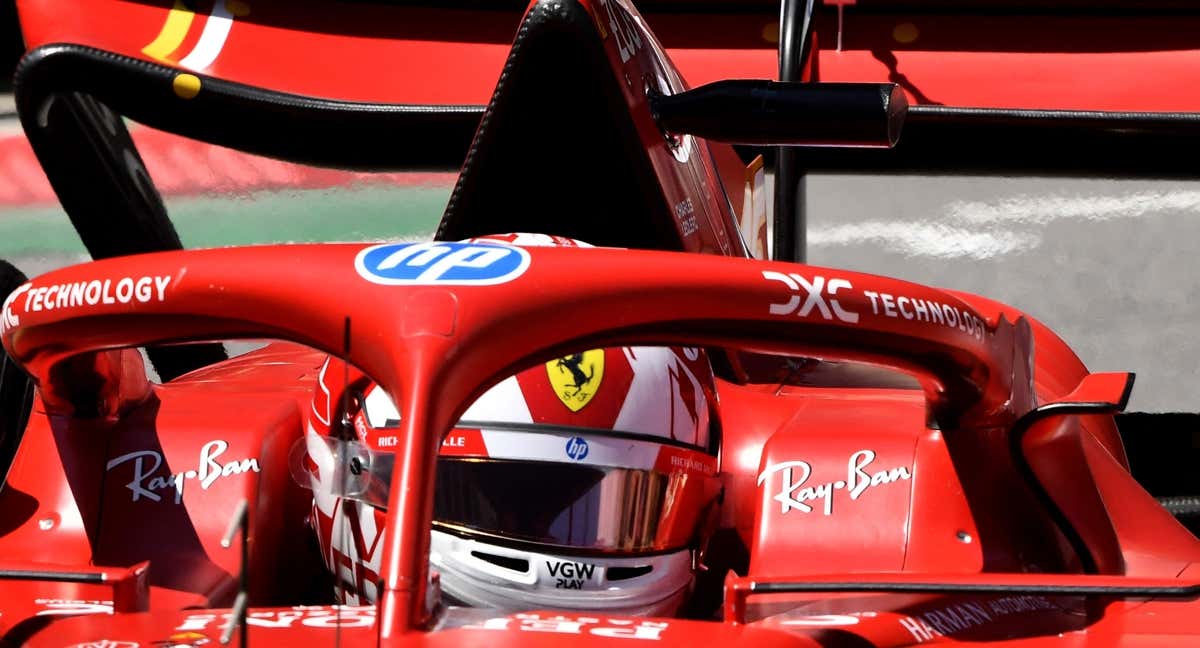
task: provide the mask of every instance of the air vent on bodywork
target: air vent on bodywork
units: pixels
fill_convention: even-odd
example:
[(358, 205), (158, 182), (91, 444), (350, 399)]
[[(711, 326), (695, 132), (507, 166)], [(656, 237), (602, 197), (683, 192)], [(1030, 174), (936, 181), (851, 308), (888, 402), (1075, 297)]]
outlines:
[(522, 573), (528, 572), (529, 568), (529, 564), (528, 560), (475, 551), (471, 551), (471, 555), (485, 561), (501, 567)]
[(648, 574), (654, 569), (649, 565), (644, 566), (628, 567), (609, 567), (606, 573), (608, 582), (614, 581), (627, 580)]

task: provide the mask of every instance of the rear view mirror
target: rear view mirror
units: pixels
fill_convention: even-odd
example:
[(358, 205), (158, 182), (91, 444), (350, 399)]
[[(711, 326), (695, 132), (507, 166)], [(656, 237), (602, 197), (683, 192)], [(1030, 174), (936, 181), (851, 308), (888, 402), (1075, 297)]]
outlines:
[(1123, 411), (1127, 405), (1136, 374), (1126, 372), (1088, 374), (1076, 387), (1072, 392), (1061, 398), (1047, 402), (1026, 413), (1014, 423), (1012, 435), (1014, 448), (1018, 447), (1026, 432), (1037, 423), (1049, 417), (1077, 414), (1110, 414)]
[(652, 109), (659, 126), (669, 133), (685, 133), (720, 142), (761, 145), (791, 145), (888, 148), (896, 145), (908, 108), (907, 97), (897, 84), (843, 83), (790, 83), (760, 80), (722, 80), (673, 95), (653, 94), (651, 98)]
[[(1093, 420), (1091, 426), (1083, 422), (1097, 415), (1111, 415), (1124, 409), (1128, 401), (1134, 378), (1132, 373), (1089, 374), (1066, 396), (1043, 404), (1022, 416), (1014, 425), (1009, 440), (1014, 464), (1024, 475), (1030, 488), (1076, 553), (1085, 572), (1113, 573), (1122, 562), (1120, 545), (1088, 456), (1087, 447), (1101, 448), (1114, 458), (1124, 458), (1123, 446), (1111, 421)], [(1085, 443), (1082, 439), (1090, 433), (1091, 441)]]
[(1072, 392), (1061, 399), (1044, 404), (1035, 411), (1045, 408), (1080, 407), (1088, 409), (1106, 409), (1113, 412), (1124, 410), (1131, 392), (1135, 375), (1126, 372), (1088, 374)]

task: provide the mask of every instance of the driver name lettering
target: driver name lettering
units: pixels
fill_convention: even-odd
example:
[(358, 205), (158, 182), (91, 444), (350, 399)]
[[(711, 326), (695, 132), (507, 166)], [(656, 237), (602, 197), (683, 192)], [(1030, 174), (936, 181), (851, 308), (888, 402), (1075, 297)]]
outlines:
[(165, 298), (165, 292), (171, 281), (171, 275), (157, 276), (125, 277), (118, 279), (94, 280), (50, 285), (30, 289), (25, 293), (24, 312), (36, 312), (88, 305), (146, 303), (153, 301), (163, 302)]
[(796, 273), (784, 273), (763, 270), (761, 275), (766, 279), (782, 283), (793, 293), (787, 301), (769, 304), (769, 312), (774, 315), (790, 315), (795, 313), (800, 317), (818, 315), (825, 320), (837, 320), (853, 324), (859, 322), (859, 314), (844, 308), (836, 297), (839, 291), (853, 289), (852, 284), (847, 280), (839, 278), (827, 278), (817, 275), (810, 280)]
[(174, 491), (174, 503), (180, 504), (188, 480), (197, 480), (201, 488), (206, 490), (221, 478), (251, 472), (260, 472), (260, 467), (256, 459), (252, 458), (222, 462), (218, 459), (228, 449), (228, 443), (222, 440), (213, 440), (200, 447), (198, 468), (168, 475), (155, 474), (163, 464), (163, 455), (157, 451), (147, 450), (128, 453), (110, 460), (105, 467), (108, 471), (127, 463), (132, 466), (133, 479), (125, 485), (132, 493), (132, 501), (136, 502), (143, 498), (158, 502), (162, 501), (162, 491)]
[(876, 452), (865, 449), (853, 453), (848, 460), (845, 479), (809, 485), (812, 469), (811, 465), (804, 461), (789, 461), (768, 465), (758, 476), (757, 483), (760, 487), (775, 473), (781, 473), (781, 485), (777, 494), (771, 498), (780, 503), (781, 515), (795, 509), (807, 514), (814, 509), (808, 502), (821, 502), (825, 516), (832, 515), (835, 491), (847, 491), (852, 501), (856, 501), (871, 489), (898, 481), (911, 479), (911, 472), (906, 466), (880, 470), (873, 470), (871, 465), (876, 457)]

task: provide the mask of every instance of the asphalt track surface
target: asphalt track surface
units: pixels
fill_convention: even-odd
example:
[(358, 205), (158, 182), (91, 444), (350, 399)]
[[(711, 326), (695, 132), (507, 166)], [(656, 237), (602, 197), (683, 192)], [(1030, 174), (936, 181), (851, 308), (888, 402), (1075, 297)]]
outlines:
[(1133, 371), (1138, 373), (1128, 410), (1155, 412), (1200, 411), (1197, 395), (1197, 366), (1200, 361), (1200, 286), (1197, 257), (1200, 234), (1200, 182), (1006, 177), (955, 177), (822, 175), (808, 179), (809, 262), (898, 277), (921, 283), (973, 292), (1019, 307), (1051, 327), (1076, 350), (1091, 371)]
[[(1159, 412), (1200, 410), (1195, 387), (1200, 350), (1200, 287), (1196, 280), (1195, 244), (1200, 238), (1200, 182), (1091, 180), (1047, 178), (815, 175), (808, 178), (809, 262), (890, 276), (982, 294), (1020, 307), (1058, 331), (1093, 371), (1135, 371), (1138, 375), (1129, 410)], [(380, 185), (168, 199), (168, 205), (185, 246), (206, 247), (252, 243), (430, 237), (450, 192), (449, 183), (398, 187)], [(54, 207), (0, 211), (0, 258), (10, 259), (31, 276), (87, 258), (63, 213)]]

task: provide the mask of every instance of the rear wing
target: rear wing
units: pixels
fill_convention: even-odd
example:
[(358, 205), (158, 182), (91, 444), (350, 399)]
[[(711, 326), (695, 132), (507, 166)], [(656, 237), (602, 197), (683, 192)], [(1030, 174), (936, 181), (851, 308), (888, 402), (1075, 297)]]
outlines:
[(814, 28), (818, 36), (817, 77), (825, 81), (893, 80), (908, 90), (914, 104), (987, 108), (1130, 112), (1194, 112), (1200, 109), (1200, 92), (1194, 86), (1200, 43), (1194, 29), (1200, 21), (1199, 7), (1189, 2), (1141, 2), (994, 0), (954, 2), (916, 2), (869, 0), (825, 0), (815, 12)]
[[(69, 16), (52, 0), (25, 0), (19, 10), (29, 54), (16, 76), (19, 110), (38, 155), (78, 229), (87, 203), (105, 203), (104, 214), (136, 212), (148, 238), (119, 250), (102, 250), (83, 237), (94, 257), (179, 247), (160, 224), (153, 189), (126, 133), (106, 109), (161, 129), (240, 150), (324, 166), (379, 170), (421, 167), (455, 168), (465, 159), (524, 12), (521, 2), (461, 3), (431, 7), (400, 3), (343, 2), (335, 13), (319, 2), (203, 3), (89, 0), (73, 4)], [(1200, 11), (1183, 1), (978, 0), (961, 4), (930, 0), (788, 0), (782, 26), (774, 3), (712, 1), (650, 2), (634, 20), (655, 30), (673, 64), (691, 86), (732, 78), (897, 84), (912, 106), (904, 135), (892, 150), (809, 148), (782, 174), (781, 191), (806, 170), (1012, 172), (1162, 176), (1194, 174), (1188, 158), (1200, 132), (1200, 83), (1189, 83), (1200, 67)], [(791, 199), (777, 199), (777, 249), (786, 260), (804, 231)], [(747, 161), (762, 152), (772, 161), (774, 147), (741, 146)], [(77, 150), (80, 139), (91, 142), (99, 164)], [(598, 19), (604, 39), (617, 36), (600, 11)], [(42, 136), (32, 124), (60, 131), (58, 136)]]
[(806, 253), (805, 216), (797, 186), (805, 171), (877, 172), (1038, 173), (1153, 176), (1195, 174), (1184, 161), (1197, 142), (1196, 112), (1200, 110), (1200, 84), (1194, 83), (1200, 61), (1200, 13), (1192, 3), (1052, 0), (980, 0), (954, 3), (938, 0), (783, 0), (779, 73), (784, 80), (891, 81), (901, 86), (914, 106), (908, 132), (893, 151), (775, 151), (775, 258), (804, 261)]
[[(687, 80), (694, 86), (728, 78), (779, 79), (779, 48), (788, 48), (789, 30), (801, 38), (807, 6), (811, 5), (811, 39), (797, 38), (811, 53), (812, 79), (830, 82), (897, 82), (905, 88), (913, 105), (1121, 112), (1192, 112), (1200, 110), (1200, 86), (1194, 83), (1200, 53), (1197, 6), (1189, 0), (818, 0), (784, 4), (796, 9), (782, 26), (778, 0), (649, 0), (637, 6)], [(55, 0), (22, 0), (18, 9), (28, 50), (52, 43), (77, 44), (279, 92), (357, 102), (456, 105), (486, 105), (528, 3), (517, 0), (456, 0), (448, 2), (340, 2), (334, 11), (322, 0), (218, 2), (78, 0), (67, 11)]]

